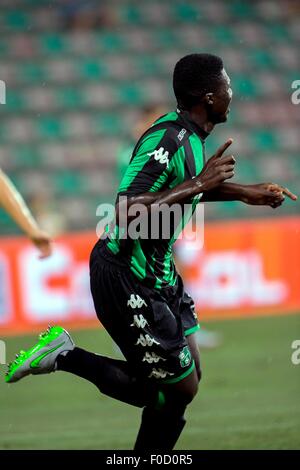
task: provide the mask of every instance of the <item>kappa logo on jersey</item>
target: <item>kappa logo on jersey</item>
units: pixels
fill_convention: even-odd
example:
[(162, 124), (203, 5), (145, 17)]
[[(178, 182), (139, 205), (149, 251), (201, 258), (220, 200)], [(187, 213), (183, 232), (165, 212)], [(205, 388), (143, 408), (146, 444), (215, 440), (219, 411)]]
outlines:
[(181, 130), (177, 136), (178, 140), (181, 141), (182, 141), (183, 138), (186, 133), (187, 132), (185, 128), (181, 129)]
[(150, 375), (147, 377), (151, 378), (153, 377), (157, 379), (163, 379), (169, 375), (170, 376), (174, 375), (175, 374), (164, 370), (160, 368), (159, 369), (153, 368)]
[(148, 322), (141, 314), (139, 315), (134, 315), (134, 319), (132, 324), (130, 325), (131, 327), (136, 326), (138, 328), (144, 328), (147, 324), (148, 326)]
[(131, 294), (130, 298), (127, 303), (127, 306), (129, 306), (133, 309), (140, 308), (147, 305), (144, 299), (143, 299), (138, 295)]
[(162, 164), (166, 164), (167, 168), (169, 165), (169, 152), (164, 150), (164, 149), (165, 148), (161, 147), (157, 150), (152, 151), (154, 152), (148, 153), (148, 156), (154, 156), (154, 159), (160, 163)]
[(160, 360), (165, 361), (167, 360), (159, 356), (153, 352), (151, 352), (151, 353), (147, 351), (144, 356), (142, 361), (144, 362), (153, 363), (153, 362), (156, 363), (160, 361)]
[(136, 345), (140, 345), (144, 347), (147, 346), (151, 347), (154, 344), (158, 345), (160, 344), (159, 342), (155, 340), (156, 339), (147, 334), (145, 336), (142, 334), (140, 334), (140, 336), (136, 343)]
[(190, 365), (189, 364), (191, 363), (191, 353), (188, 346), (185, 346), (180, 353), (178, 357), (179, 357), (181, 367), (185, 367)]

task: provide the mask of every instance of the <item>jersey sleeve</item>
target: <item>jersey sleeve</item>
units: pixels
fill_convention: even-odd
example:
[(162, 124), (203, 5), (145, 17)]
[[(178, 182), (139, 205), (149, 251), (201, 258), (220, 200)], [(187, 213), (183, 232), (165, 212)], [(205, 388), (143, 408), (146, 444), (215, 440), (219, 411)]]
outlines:
[(171, 160), (178, 149), (178, 145), (174, 137), (174, 133), (169, 129), (163, 129), (153, 132), (146, 136), (141, 142), (133, 156), (122, 180), (118, 192), (118, 196), (122, 195), (130, 197), (147, 192), (154, 192), (159, 191), (168, 179), (171, 169)]

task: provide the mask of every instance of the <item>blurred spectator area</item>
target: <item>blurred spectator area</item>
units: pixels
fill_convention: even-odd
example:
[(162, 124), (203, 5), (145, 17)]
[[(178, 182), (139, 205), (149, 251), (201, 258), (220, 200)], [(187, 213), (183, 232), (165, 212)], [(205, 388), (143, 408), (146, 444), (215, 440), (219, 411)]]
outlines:
[[(292, 82), (300, 77), (300, 2), (284, 0), (272, 1), (231, 1), (121, 0), (99, 1), (1, 0), (0, 31), (0, 78), (7, 84), (7, 105), (0, 105), (0, 165), (13, 179), (28, 200), (45, 191), (54, 198), (56, 207), (66, 218), (68, 227), (72, 229), (94, 228), (96, 224), (95, 210), (98, 203), (112, 201), (117, 182), (116, 161), (118, 149), (136, 123), (140, 108), (148, 104), (162, 104), (174, 109), (171, 78), (174, 64), (182, 56), (191, 52), (212, 52), (221, 56), (232, 80), (234, 95), (229, 122), (217, 129), (207, 142), (207, 157), (228, 137), (234, 137), (233, 153), (237, 158), (237, 179), (242, 182), (279, 181), (297, 192), (299, 187), (300, 167), (300, 107), (291, 103)], [(241, 217), (273, 215), (299, 212), (298, 205), (289, 202), (277, 212), (270, 209), (247, 207), (235, 202), (207, 205), (206, 215), (211, 218)], [(0, 233), (10, 233), (17, 228), (0, 212)]]

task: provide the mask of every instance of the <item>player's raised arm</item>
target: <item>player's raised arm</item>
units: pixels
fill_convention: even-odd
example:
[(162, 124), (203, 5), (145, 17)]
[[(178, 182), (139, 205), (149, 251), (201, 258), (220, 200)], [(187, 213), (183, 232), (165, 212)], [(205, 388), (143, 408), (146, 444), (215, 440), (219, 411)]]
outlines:
[(231, 201), (233, 200), (242, 202), (249, 205), (260, 205), (269, 206), (275, 209), (283, 204), (286, 196), (295, 202), (297, 200), (297, 196), (283, 186), (273, 183), (246, 184), (226, 183), (222, 183), (215, 189), (204, 194), (201, 202), (218, 201)]
[(52, 254), (51, 240), (49, 236), (39, 228), (28, 207), (20, 194), (9, 178), (0, 169), (0, 204), (5, 210), (14, 220), (17, 224), (32, 241), (40, 252), (40, 258), (46, 258)]
[[(162, 191), (141, 193), (133, 197), (129, 197), (125, 204), (117, 204), (117, 219), (124, 207), (127, 211), (133, 204), (142, 204), (150, 210), (154, 206), (158, 207), (163, 204), (172, 205), (189, 199), (201, 193), (205, 193), (219, 186), (220, 184), (234, 176), (234, 170), (235, 160), (232, 155), (223, 155), (227, 148), (232, 144), (233, 140), (230, 138), (225, 142), (205, 164), (200, 174), (196, 177), (186, 181), (173, 188)], [(127, 220), (131, 220), (129, 216)]]

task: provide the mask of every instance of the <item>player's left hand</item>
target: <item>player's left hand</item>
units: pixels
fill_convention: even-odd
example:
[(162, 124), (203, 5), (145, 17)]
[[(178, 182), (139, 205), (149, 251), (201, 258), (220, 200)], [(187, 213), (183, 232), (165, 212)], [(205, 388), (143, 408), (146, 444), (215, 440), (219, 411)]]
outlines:
[(37, 230), (35, 233), (30, 236), (30, 238), (33, 243), (39, 251), (40, 253), (39, 258), (42, 259), (48, 258), (52, 253), (52, 241), (50, 237), (47, 233), (40, 230)]
[(246, 203), (252, 205), (265, 205), (270, 207), (275, 208), (279, 207), (284, 201), (286, 196), (295, 202), (298, 197), (286, 188), (282, 186), (275, 183), (259, 183), (261, 184), (249, 185), (245, 187), (245, 193), (242, 200)]

